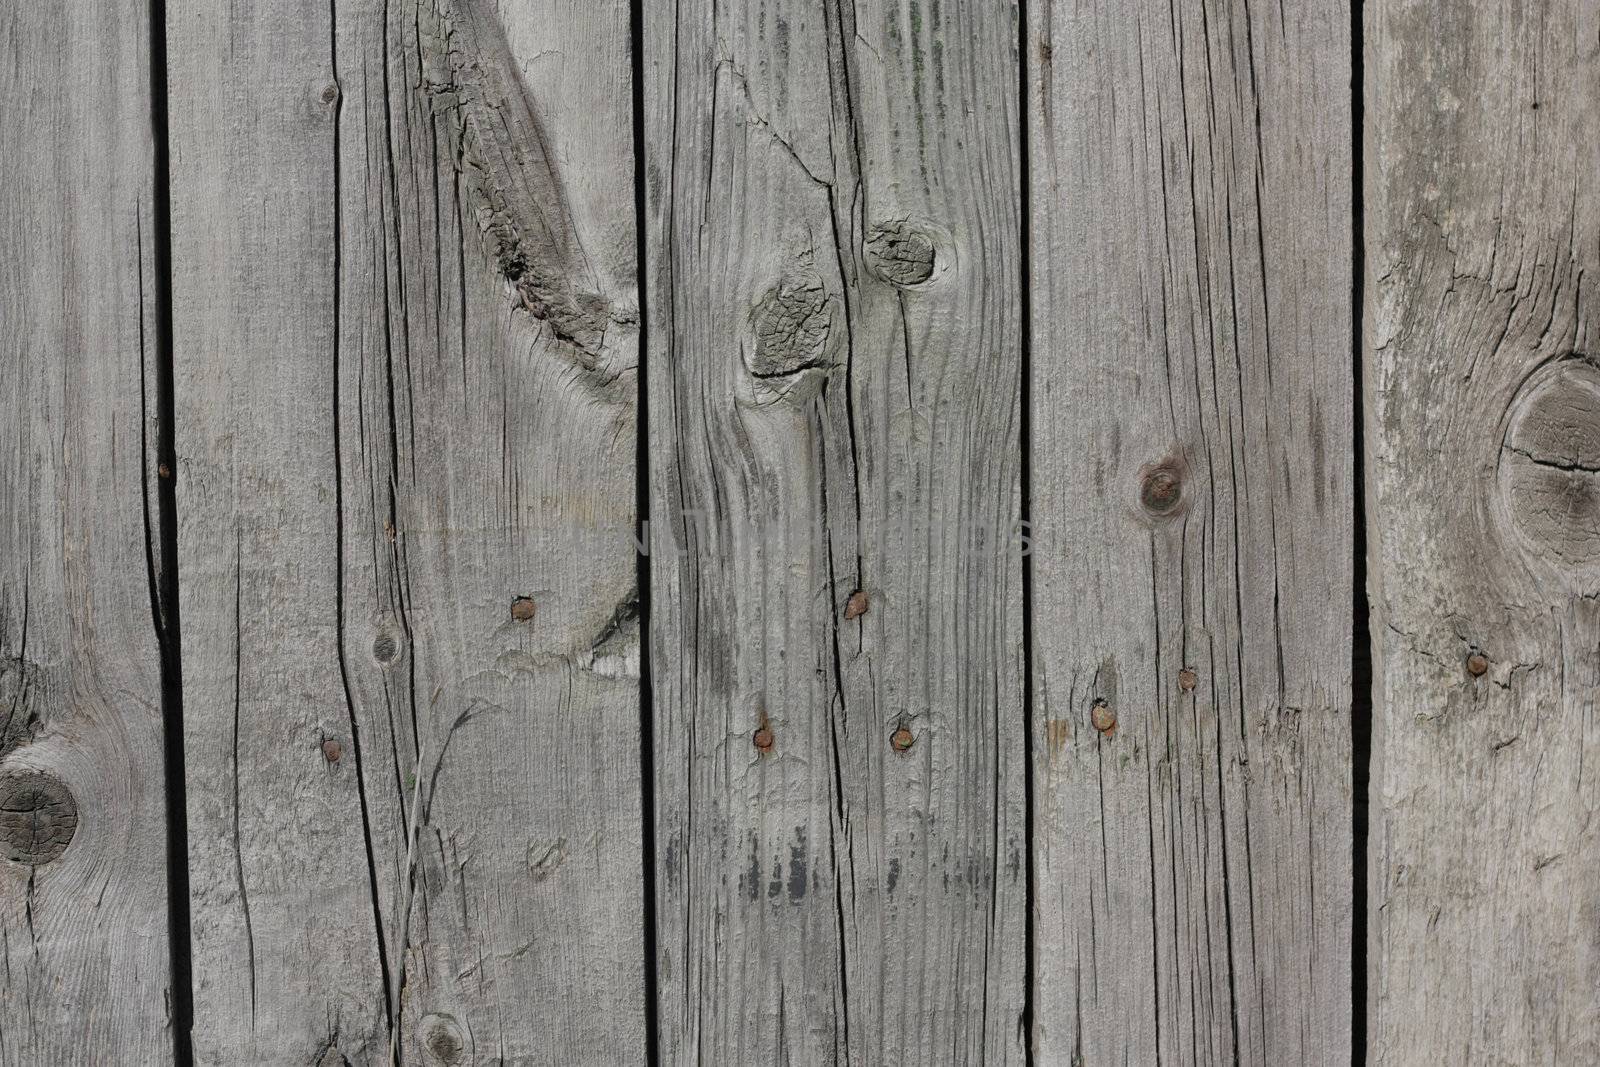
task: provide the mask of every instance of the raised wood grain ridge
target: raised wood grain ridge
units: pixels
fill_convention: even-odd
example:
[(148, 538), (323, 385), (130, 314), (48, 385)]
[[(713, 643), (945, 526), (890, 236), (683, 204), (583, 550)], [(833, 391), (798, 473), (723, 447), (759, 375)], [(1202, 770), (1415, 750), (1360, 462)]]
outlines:
[(637, 593), (633, 544), (636, 298), (632, 201), (627, 11), (552, 0), (500, 10), (487, 0), (317, 4), (280, 0), (224, 15), (203, 4), (172, 0), (177, 367), (189, 764), (191, 789), (196, 1058), (204, 1062), (640, 1062), (644, 1035)]
[(88, 12), (71, 5), (16, 6), (0, 17), (0, 88), (7, 106), (0, 127), (0, 457), (0, 1063), (167, 1063), (174, 1051), (168, 941), (161, 645), (168, 605), (161, 601), (156, 402), (162, 291), (154, 149), (148, 5), (136, 0), (108, 0)]
[(1367, 432), (1375, 685), (1369, 886), (1369, 1062), (1388, 1066), (1421, 1062), (1600, 1063), (1595, 983), (1600, 970), (1597, 808), (1595, 701), (1600, 670), (1600, 380), (1594, 332), (1600, 247), (1600, 8), (1586, 0), (1378, 1), (1367, 6)]
[(1021, 565), (1015, 536), (1020, 490), (1020, 173), (1016, 83), (1017, 13), (1014, 4), (693, 0), (644, 6), (651, 510), (661, 1059), (668, 1063), (1019, 1062), (1023, 1059), (1025, 883)]
[(1030, 4), (1027, 92), (1031, 127), (1033, 653), (1035, 1058), (1044, 1063), (1350, 1063), (1352, 422), (1350, 13), (1345, 0), (1133, 2), (1085, 7), (1050, 1)]

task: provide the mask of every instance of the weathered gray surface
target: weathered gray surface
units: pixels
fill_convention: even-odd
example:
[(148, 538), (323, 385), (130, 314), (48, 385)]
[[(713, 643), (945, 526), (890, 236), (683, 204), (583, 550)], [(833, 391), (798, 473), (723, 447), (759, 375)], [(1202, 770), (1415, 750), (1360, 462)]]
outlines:
[(320, 6), (284, 0), (223, 16), (186, 0), (173, 9), (177, 356), (189, 779), (191, 816), (197, 1059), (207, 1062), (387, 1061), (393, 1039), (404, 1061), (635, 1062), (643, 1058), (644, 1014), (637, 634), (633, 541), (636, 309), (632, 199), (626, 11), (551, 0), (499, 12), (486, 0)]
[(1469, 4), (1379, 0), (1367, 9), (1367, 425), (1376, 688), (1369, 914), (1371, 1062), (1583, 1063), (1600, 1061), (1600, 1017), (1595, 1010), (1600, 849), (1592, 819), (1597, 802), (1595, 698), (1600, 673), (1600, 389), (1592, 327), (1600, 223), (1595, 146), (1600, 143), (1600, 8), (1586, 0), (1477, 0)]
[(0, 19), (0, 90), (7, 108), (0, 126), (0, 458), (0, 1063), (164, 1062), (171, 1054), (161, 690), (157, 588), (156, 395), (158, 288), (156, 278), (153, 171), (147, 7), (138, 1), (97, 4), (92, 16), (69, 5), (15, 6)]
[(1041, 1063), (1348, 1063), (1350, 1059), (1350, 932), (1351, 238), (1349, 9), (1344, 1), (1129, 3), (1082, 7), (1063, 2), (1031, 4), (1028, 92), (1032, 127), (1034, 672), (1036, 1056)]
[(670, 1063), (1010, 1062), (1021, 1058), (1025, 913), (1020, 559), (1011, 533), (1019, 505), (1020, 277), (1016, 11), (1012, 5), (696, 1), (645, 5), (646, 186), (648, 195), (654, 688), (662, 1058)]

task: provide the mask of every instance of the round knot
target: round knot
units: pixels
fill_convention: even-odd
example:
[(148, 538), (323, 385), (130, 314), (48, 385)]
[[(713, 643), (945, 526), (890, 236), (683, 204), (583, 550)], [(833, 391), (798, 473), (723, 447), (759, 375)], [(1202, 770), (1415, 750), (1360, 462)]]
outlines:
[(51, 862), (63, 854), (74, 836), (78, 817), (75, 799), (65, 785), (53, 776), (37, 771), (27, 770), (8, 773), (0, 778), (0, 846), (10, 861), (36, 866)]
[(902, 219), (880, 222), (871, 228), (865, 242), (864, 254), (867, 265), (873, 274), (883, 281), (901, 288), (911, 288), (925, 284), (933, 278), (938, 264), (936, 245), (933, 235), (924, 228)]
[(1144, 509), (1153, 516), (1162, 517), (1173, 514), (1180, 507), (1183, 497), (1183, 469), (1178, 461), (1169, 459), (1146, 468), (1141, 476), (1140, 501)]
[(1504, 512), (1534, 559), (1560, 564), (1571, 581), (1571, 568), (1600, 564), (1600, 371), (1583, 359), (1573, 358), (1553, 363), (1531, 376), (1512, 404), (1510, 420), (1501, 448), (1498, 476)]

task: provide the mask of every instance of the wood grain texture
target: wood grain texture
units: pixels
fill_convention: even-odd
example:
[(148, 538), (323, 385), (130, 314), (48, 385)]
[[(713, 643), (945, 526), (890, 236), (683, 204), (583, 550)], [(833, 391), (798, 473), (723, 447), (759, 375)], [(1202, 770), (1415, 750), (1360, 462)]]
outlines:
[(156, 380), (160, 287), (156, 284), (154, 154), (151, 127), (149, 11), (143, 2), (107, 2), (83, 6), (14, 7), (0, 17), (0, 89), (8, 106), (0, 134), (0, 356), (0, 783), (0, 1063), (162, 1062), (171, 1056), (160, 647), (164, 610), (157, 597)]
[(626, 10), (555, 0), (498, 8), (487, 0), (317, 4), (281, 0), (223, 17), (200, 4), (173, 4), (179, 430), (190, 779), (224, 786), (191, 792), (197, 1059), (222, 1062), (407, 1062), (638, 1062), (643, 1058), (644, 1020), (637, 603), (633, 541), (637, 308), (632, 191)]
[(1012, 534), (1020, 506), (1020, 274), (1016, 8), (1010, 4), (689, 0), (645, 6), (646, 188), (650, 266), (650, 437), (661, 1055), (666, 1062), (1000, 1063), (1021, 1060), (1025, 906), (1020, 552)]
[(1369, 1062), (1579, 1063), (1600, 1061), (1600, 1019), (1593, 1008), (1600, 949), (1594, 933), (1600, 902), (1593, 875), (1600, 851), (1592, 816), (1597, 805), (1595, 695), (1600, 676), (1600, 381), (1593, 328), (1600, 231), (1595, 146), (1600, 139), (1600, 10), (1584, 0), (1477, 0), (1469, 4), (1377, 0), (1367, 16), (1367, 411), (1375, 692), (1369, 928)]
[(1238, 1062), (1260, 1064), (1350, 1063), (1351, 782), (1349, 725), (1352, 447), (1350, 11), (1342, 0), (1173, 4), (1131, 1), (1104, 5), (1031, 4), (1028, 37), (1031, 160), (1035, 872), (1037, 922), (1034, 1053), (1045, 1063)]

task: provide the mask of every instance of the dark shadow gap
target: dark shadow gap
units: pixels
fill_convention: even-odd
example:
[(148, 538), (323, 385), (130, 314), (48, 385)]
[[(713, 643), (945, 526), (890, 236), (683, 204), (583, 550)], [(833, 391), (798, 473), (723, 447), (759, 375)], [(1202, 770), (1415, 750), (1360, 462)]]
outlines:
[(1353, 878), (1351, 935), (1352, 1063), (1366, 1063), (1367, 987), (1367, 856), (1369, 817), (1368, 802), (1373, 704), (1369, 605), (1367, 587), (1366, 489), (1364, 463), (1364, 189), (1364, 89), (1362, 0), (1351, 0), (1352, 227), (1353, 472), (1352, 705), (1352, 784)]
[(636, 577), (638, 592), (640, 719), (641, 854), (643, 878), (643, 970), (645, 1001), (645, 1036), (647, 1063), (660, 1063), (657, 962), (658, 956), (653, 689), (650, 651), (652, 611), (650, 537), (648, 360), (650, 328), (648, 309), (647, 201), (646, 196), (644, 83), (644, 0), (632, 0), (630, 7), (630, 36), (636, 237), (636, 278), (638, 305), (636, 448)]
[(193, 1011), (186, 781), (181, 664), (181, 641), (175, 484), (177, 469), (174, 427), (174, 333), (173, 329), (168, 76), (165, 0), (151, 0), (149, 12), (151, 123), (153, 153), (152, 236), (155, 298), (157, 507), (160, 554), (157, 582), (165, 786), (166, 850), (171, 1023), (175, 1063), (181, 1067), (193, 1064), (192, 1038)]
[(1031, 554), (1032, 520), (1032, 349), (1031, 168), (1028, 47), (1030, 27), (1028, 0), (1019, 0), (1018, 81), (1018, 106), (1020, 185), (1020, 476), (1020, 522), (1023, 535), (1021, 559), (1022, 571), (1023, 709), (1025, 884), (1025, 922), (1023, 1003), (1020, 1024), (1023, 1033), (1025, 1062), (1031, 1064), (1034, 1058), (1034, 989), (1036, 980), (1035, 865), (1034, 693), (1033, 576)]

